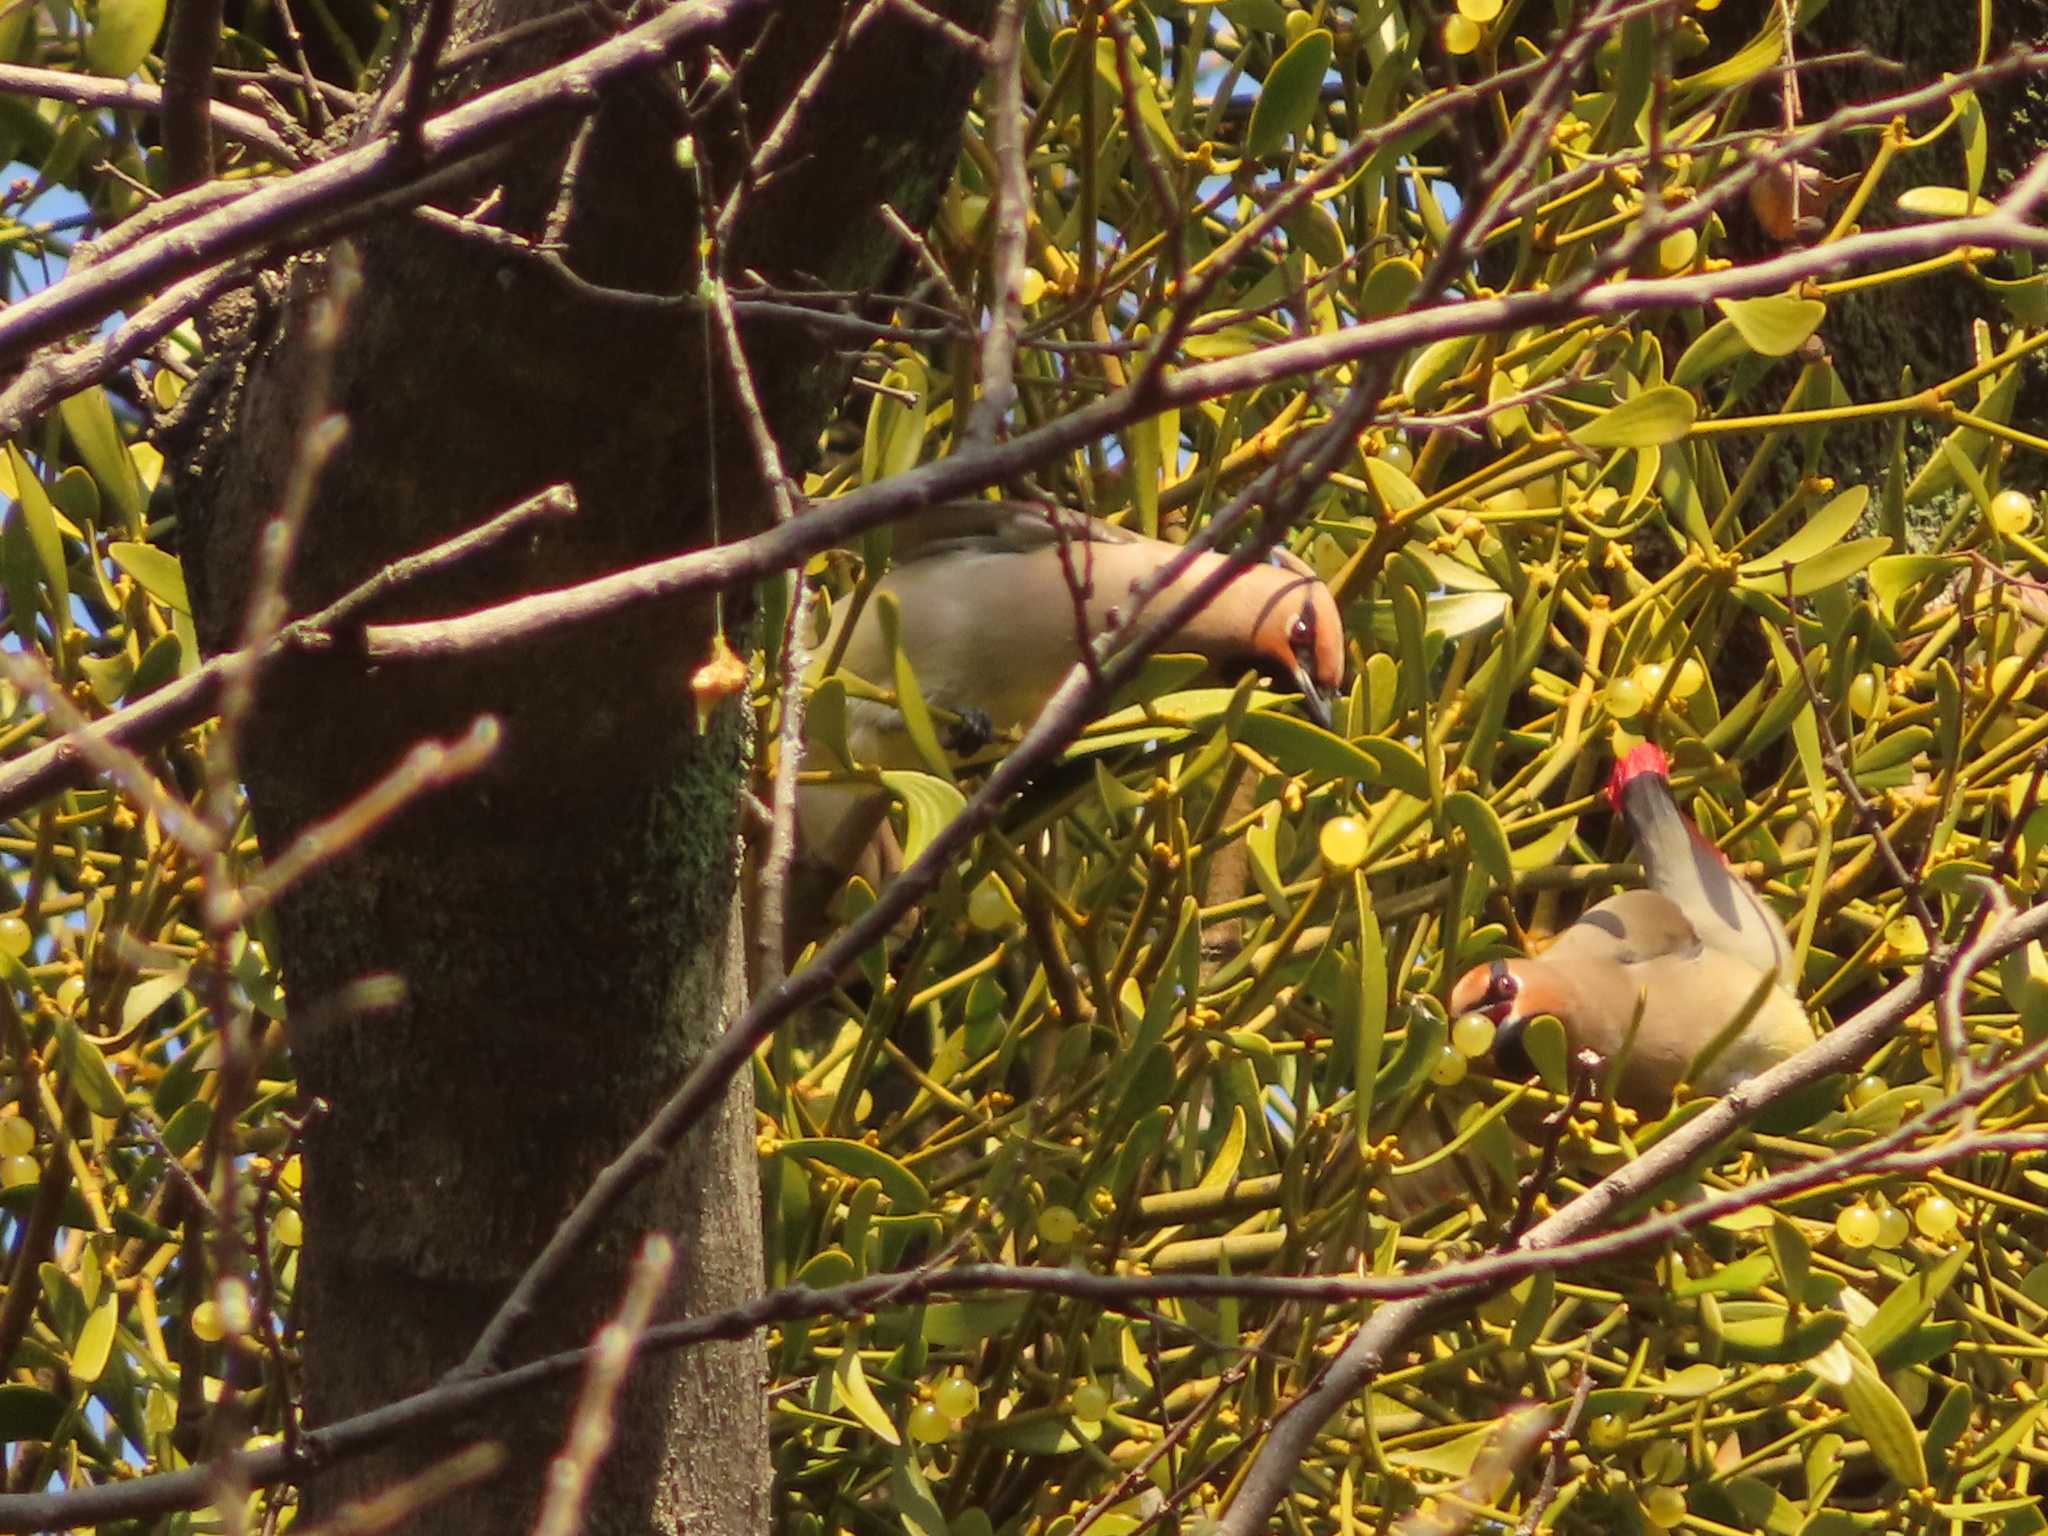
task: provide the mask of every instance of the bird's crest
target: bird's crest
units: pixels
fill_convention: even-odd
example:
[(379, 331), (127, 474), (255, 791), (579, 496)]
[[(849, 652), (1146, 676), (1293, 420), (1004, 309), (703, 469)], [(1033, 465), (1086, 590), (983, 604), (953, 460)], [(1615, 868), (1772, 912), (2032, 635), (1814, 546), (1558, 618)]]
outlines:
[(1669, 760), (1664, 751), (1654, 743), (1642, 742), (1624, 754), (1617, 764), (1608, 788), (1610, 806), (1619, 812), (1624, 791), (1632, 781), (1646, 774), (1661, 779), (1669, 779)]

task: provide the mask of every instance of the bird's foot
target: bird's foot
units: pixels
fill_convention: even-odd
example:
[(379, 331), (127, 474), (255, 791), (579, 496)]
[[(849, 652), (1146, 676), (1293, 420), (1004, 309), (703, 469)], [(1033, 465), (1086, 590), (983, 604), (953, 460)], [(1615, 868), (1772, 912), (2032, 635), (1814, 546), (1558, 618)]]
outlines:
[(972, 756), (987, 747), (994, 740), (995, 730), (992, 720), (984, 711), (970, 708), (959, 712), (944, 743), (948, 750), (959, 756)]

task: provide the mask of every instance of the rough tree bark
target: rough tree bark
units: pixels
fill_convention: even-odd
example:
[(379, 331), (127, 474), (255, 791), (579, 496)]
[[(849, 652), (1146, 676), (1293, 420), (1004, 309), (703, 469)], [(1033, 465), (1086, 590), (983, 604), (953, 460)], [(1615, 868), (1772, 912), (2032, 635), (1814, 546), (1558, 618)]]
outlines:
[[(410, 995), (397, 1014), (297, 1028), (291, 1040), (305, 1088), (333, 1106), (308, 1143), (301, 1301), (308, 1417), (324, 1423), (421, 1387), (460, 1361), (498, 1300), (577, 1194), (723, 1026), (739, 1001), (736, 796), (749, 750), (736, 704), (698, 735), (685, 686), (714, 629), (710, 604), (595, 625), (469, 664), (368, 672), (345, 657), (303, 660), (265, 686), (241, 763), (264, 847), (271, 852), (385, 772), (420, 738), (454, 736), (485, 710), (503, 720), (503, 747), (484, 775), (430, 799), (287, 899), (279, 914), (288, 987), (301, 1009), (368, 972), (402, 975)], [(695, 310), (595, 301), (502, 246), (397, 215), (359, 237), (363, 283), (336, 356), (331, 406), (348, 418), (349, 441), (319, 482), (289, 584), (295, 611), (329, 600), (397, 556), (425, 547), (561, 480), (575, 487), (580, 515), (401, 597), (385, 615), (437, 616), (750, 531), (767, 505), (721, 362), (708, 396), (705, 318)], [(724, 39), (748, 142), (758, 143), (828, 47), (841, 49), (776, 175), (750, 192), (727, 270), (853, 290), (886, 284), (903, 253), (875, 213), (884, 201), (918, 224), (943, 187), (979, 61), (891, 8), (819, 4), (753, 10), (766, 29)], [(242, 307), (232, 376), (181, 449), (180, 515), (197, 616), (209, 647), (235, 643), (258, 547), (308, 424), (307, 321), (331, 264), (316, 252)], [(591, 1531), (758, 1531), (767, 1502), (760, 1352), (741, 1343), (643, 1365), (622, 1398), (619, 1432), (587, 1517)], [(711, 1309), (752, 1295), (761, 1281), (750, 1086), (743, 1081), (516, 1343), (521, 1354), (581, 1343), (612, 1308), (641, 1231), (669, 1230), (679, 1251), (671, 1311)], [(585, 279), (661, 295), (694, 290), (701, 234), (693, 189), (675, 154), (682, 95), (704, 80), (705, 59), (688, 59), (683, 94), (672, 71), (649, 72), (603, 105), (581, 166), (564, 255)], [(407, 1526), (416, 1532), (524, 1529), (563, 1427), (565, 1394), (547, 1394), (463, 1435), (501, 1438), (512, 1454), (495, 1483)], [(749, 325), (746, 353), (781, 451), (801, 463), (845, 384), (845, 361), (805, 329)], [(438, 201), (459, 211), (501, 186), (491, 223), (539, 239), (575, 129), (565, 119)], [(452, 1442), (407, 1445), (309, 1482), (308, 1515), (387, 1485), (447, 1451)], [(727, 189), (743, 160), (730, 94), (704, 125), (707, 183)], [(460, 0), (451, 43), (492, 35), (541, 10), (529, 0)], [(976, 26), (985, 6), (963, 0), (946, 12)], [(849, 44), (838, 31), (871, 9)]]
[[(1972, 363), (1971, 323), (1981, 317), (2003, 324), (2004, 308), (1988, 292), (1946, 276), (1914, 283), (1908, 291), (1889, 286), (1849, 295), (1832, 305), (1822, 335), (1852, 399), (1873, 400), (1897, 394), (1906, 368), (1921, 387), (1961, 371)], [(1804, 124), (1816, 123), (1844, 104), (1874, 99), (1971, 66), (1977, 51), (1977, 5), (1928, 5), (1921, 0), (1835, 0), (1801, 33), (1803, 57), (1866, 52), (1878, 65), (1840, 65), (1806, 72), (1800, 89)], [(2030, 164), (2048, 138), (2048, 85), (2022, 74), (1978, 93), (1991, 132), (1985, 194), (1995, 196)], [(1913, 220), (1897, 211), (1894, 200), (1910, 185), (1962, 185), (1962, 156), (1954, 134), (1895, 162), (1860, 222), (1871, 229)], [(1994, 0), (1988, 56), (2048, 43), (2048, 0)], [(1890, 456), (1891, 422), (1835, 429), (1836, 453), (1852, 449), (1876, 485)], [(1723, 47), (1736, 46), (1777, 11), (1778, 0), (1745, 0), (1708, 19)], [(2037, 362), (2028, 368), (2015, 421), (2038, 420), (2048, 407), (2048, 375)], [(1872, 159), (1873, 138), (1839, 144), (1829, 167), (1842, 175), (1861, 171)], [(1776, 125), (1782, 113), (1775, 87), (1752, 92), (1751, 116), (1758, 126)], [(1909, 427), (1915, 460), (1930, 451), (1946, 430), (1929, 421)], [(1921, 132), (1935, 120), (1929, 115), (1911, 126)], [(2033, 483), (2033, 470), (2022, 470), (2022, 483)]]

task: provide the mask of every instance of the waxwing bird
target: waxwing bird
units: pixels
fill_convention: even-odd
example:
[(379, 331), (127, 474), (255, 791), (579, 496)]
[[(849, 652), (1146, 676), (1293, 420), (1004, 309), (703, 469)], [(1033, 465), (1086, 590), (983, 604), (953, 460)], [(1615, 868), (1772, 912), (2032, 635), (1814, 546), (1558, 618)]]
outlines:
[[(1511, 1049), (1529, 1020), (1546, 1013), (1560, 1020), (1570, 1049), (1612, 1060), (1627, 1047), (1615, 1091), (1620, 1102), (1647, 1113), (1662, 1112), (1681, 1081), (1701, 1093), (1718, 1094), (1810, 1045), (1814, 1038), (1805, 1010), (1790, 989), (1791, 949), (1777, 920), (1684, 816), (1671, 796), (1664, 754), (1647, 744), (1624, 757), (1610, 785), (1610, 800), (1629, 822), (1645, 866), (1650, 888), (1623, 892), (1593, 906), (1539, 957), (1496, 961), (1469, 969), (1451, 992), (1452, 1011), (1484, 1013), (1497, 1025), (1496, 1050)], [(1699, 1056), (1746, 1014), (1747, 1023), (1697, 1070)]]
[[(1494, 961), (1468, 971), (1451, 994), (1454, 1012), (1483, 1012), (1497, 1025), (1496, 1050), (1513, 1045), (1530, 1018), (1549, 1013), (1562, 1023), (1569, 1046), (1612, 1060), (1636, 1026), (1615, 1090), (1620, 1102), (1647, 1113), (1661, 1112), (1682, 1080), (1701, 1093), (1717, 1094), (1783, 1060), (1814, 1041), (1804, 1008), (1771, 974), (1704, 943), (1679, 907), (1653, 890), (1631, 890), (1606, 899), (1569, 927), (1541, 957)], [(1743, 1030), (1692, 1080), (1693, 1062), (1762, 992), (1762, 998)]]
[[(893, 667), (875, 599), (891, 594), (897, 606), (900, 643), (927, 702), (1007, 734), (1028, 727), (1090, 644), (1130, 612), (1133, 589), (1183, 552), (1180, 546), (1130, 532), (1073, 511), (1020, 502), (970, 502), (937, 507), (897, 525), (892, 564), (845, 638), (840, 668), (883, 689), (892, 687)], [(1299, 692), (1310, 716), (1326, 727), (1343, 668), (1343, 630), (1333, 595), (1305, 563), (1282, 549), (1244, 571), (1162, 643), (1162, 650), (1200, 653), (1221, 673), (1259, 672), (1284, 689)], [(799, 799), (800, 857), (831, 891), (868, 855), (887, 814), (887, 797), (858, 784), (806, 786)], [(919, 766), (898, 712), (885, 703), (848, 698), (847, 743), (856, 762), (890, 769)], [(1173, 603), (1211, 575), (1226, 557), (1204, 551), (1152, 602)], [(829, 657), (839, 638), (837, 631), (820, 653)]]
[(1748, 198), (1751, 210), (1766, 234), (1782, 244), (1819, 234), (1830, 208), (1861, 178), (1829, 176), (1808, 165), (1787, 161), (1767, 167), (1749, 183)]
[(1680, 908), (1703, 943), (1777, 975), (1783, 986), (1794, 987), (1792, 947), (1780, 922), (1748, 883), (1736, 876), (1725, 857), (1678, 807), (1670, 786), (1668, 760), (1662, 750), (1646, 741), (1623, 756), (1608, 785), (1610, 806), (1625, 818), (1645, 872), (1646, 885)]

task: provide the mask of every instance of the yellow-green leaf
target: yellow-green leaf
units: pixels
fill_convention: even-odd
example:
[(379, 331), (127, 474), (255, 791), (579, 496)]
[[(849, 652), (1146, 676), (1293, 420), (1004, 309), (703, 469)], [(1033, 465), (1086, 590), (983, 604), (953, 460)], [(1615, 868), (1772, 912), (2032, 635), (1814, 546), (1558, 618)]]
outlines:
[(1566, 850), (1577, 830), (1577, 818), (1573, 817), (1557, 823), (1529, 842), (1513, 849), (1511, 856), (1511, 867), (1518, 872), (1524, 872), (1549, 866)]
[(932, 775), (948, 782), (953, 776), (950, 761), (941, 747), (933, 720), (900, 635), (900, 608), (894, 592), (877, 592), (872, 600), (883, 637), (884, 647), (890, 653), (898, 713), (904, 730), (918, 756)]
[(1369, 1113), (1383, 1054), (1387, 1019), (1390, 969), (1382, 931), (1370, 904), (1370, 892), (1363, 869), (1352, 872), (1360, 926), (1357, 1007), (1354, 1042), (1355, 1130), (1361, 1152), (1369, 1152), (1371, 1142)]
[(1799, 530), (1766, 555), (1745, 561), (1741, 568), (1743, 572), (1779, 572), (1787, 564), (1796, 565), (1837, 545), (1859, 521), (1870, 499), (1869, 487), (1858, 485), (1834, 497)]
[(842, 1351), (833, 1368), (833, 1383), (837, 1399), (865, 1428), (889, 1445), (901, 1445), (901, 1437), (893, 1421), (874, 1394), (866, 1379), (857, 1348), (849, 1344)]
[(1999, 279), (1989, 277), (1971, 267), (1969, 276), (1999, 300), (2016, 319), (2029, 326), (2048, 325), (2048, 275), (2018, 279)]
[(903, 850), (906, 863), (918, 857), (943, 827), (959, 814), (965, 804), (965, 795), (949, 781), (911, 770), (889, 770), (880, 775), (882, 782), (905, 806), (907, 824)]
[(143, 515), (143, 490), (133, 461), (121, 439), (105, 391), (97, 385), (66, 398), (59, 406), (60, 417), (83, 463), (90, 472), (103, 499), (119, 509), (128, 530), (140, 529)]
[(182, 966), (173, 971), (140, 980), (129, 991), (122, 1005), (122, 1021), (124, 1030), (133, 1028), (185, 988), (187, 972)]
[(1841, 1340), (1851, 1358), (1850, 1380), (1839, 1389), (1850, 1419), (1864, 1437), (1876, 1459), (1892, 1477), (1907, 1489), (1919, 1489), (1927, 1483), (1928, 1472), (1919, 1434), (1907, 1409), (1883, 1378), (1869, 1352), (1854, 1337)]
[(1196, 1188), (1207, 1190), (1225, 1188), (1236, 1177), (1245, 1150), (1247, 1125), (1244, 1105), (1232, 1105), (1231, 1121), (1222, 1144), (1197, 1183)]
[(1721, 369), (1752, 354), (1752, 349), (1732, 320), (1725, 318), (1706, 328), (1686, 349), (1672, 370), (1671, 383), (1689, 389), (1695, 387)]
[(120, 1117), (126, 1110), (125, 1094), (111, 1072), (96, 1043), (67, 1018), (59, 1021), (58, 1027), (63, 1053), (69, 1069), (68, 1080), (78, 1093), (80, 1100), (95, 1113), (110, 1118)]
[(780, 1143), (778, 1152), (792, 1158), (819, 1162), (858, 1179), (875, 1179), (890, 1200), (895, 1215), (915, 1214), (927, 1210), (930, 1197), (918, 1177), (894, 1158), (879, 1149), (862, 1142), (827, 1137), (794, 1138)]
[(1994, 211), (1995, 205), (1980, 196), (1975, 196), (1959, 188), (1926, 185), (1908, 189), (1897, 198), (1896, 204), (1903, 211), (1929, 218), (1957, 218), (1987, 214)]
[(1869, 572), (1870, 589), (1878, 598), (1888, 622), (1895, 622), (1897, 605), (1903, 596), (1931, 576), (1961, 568), (1965, 561), (1963, 556), (1925, 555), (1885, 555), (1872, 562)]
[(1333, 54), (1333, 37), (1329, 30), (1318, 28), (1305, 33), (1277, 60), (1269, 71), (1253, 109), (1246, 134), (1245, 149), (1248, 156), (1265, 157), (1283, 150), (1289, 138), (1304, 131), (1312, 118)]
[(1720, 300), (1717, 305), (1750, 349), (1766, 357), (1782, 357), (1791, 354), (1803, 344), (1825, 317), (1827, 307), (1822, 300), (1779, 295), (1739, 300)]
[(1360, 297), (1361, 314), (1366, 318), (1379, 318), (1404, 312), (1422, 280), (1422, 272), (1415, 262), (1405, 257), (1395, 257), (1378, 262), (1367, 274)]
[(928, 386), (923, 366), (914, 360), (901, 360), (883, 381), (889, 393), (878, 392), (871, 401), (863, 447), (862, 464), (863, 482), (871, 484), (898, 475), (916, 465), (921, 455), (927, 423), (926, 395)]
[(180, 561), (175, 555), (156, 546), (138, 542), (116, 541), (108, 545), (109, 558), (153, 598), (176, 611), (189, 615), (192, 611)]
[(1782, 597), (1789, 590), (1793, 596), (1809, 596), (1845, 580), (1863, 569), (1890, 549), (1891, 541), (1888, 536), (1873, 536), (1844, 543), (1807, 559), (1794, 566), (1789, 587), (1782, 569), (1746, 570), (1738, 579), (1742, 587)]
[(1680, 440), (1688, 433), (1697, 416), (1698, 405), (1689, 391), (1669, 383), (1643, 391), (1569, 434), (1582, 447), (1601, 449), (1655, 447)]
[(1401, 392), (1415, 405), (1431, 403), (1442, 386), (1462, 372), (1476, 344), (1473, 337), (1451, 337), (1425, 346), (1410, 364), (1403, 377)]
[(133, 74), (147, 58), (164, 21), (167, 0), (101, 0), (82, 49), (85, 64), (94, 74), (123, 79)]
[(89, 1384), (97, 1381), (105, 1370), (115, 1337), (119, 1311), (119, 1292), (110, 1289), (87, 1319), (72, 1352), (70, 1370), (74, 1379)]
[(6, 449), (17, 483), (16, 514), (31, 546), (43, 580), (53, 597), (52, 620), (60, 628), (69, 624), (69, 589), (61, 536), (56, 523), (56, 513), (42, 482), (17, 448), (11, 444)]
[(1444, 810), (1447, 817), (1464, 832), (1472, 855), (1488, 878), (1498, 886), (1506, 886), (1512, 881), (1513, 865), (1509, 844), (1498, 817), (1490, 804), (1470, 791), (1458, 790), (1444, 797)]

